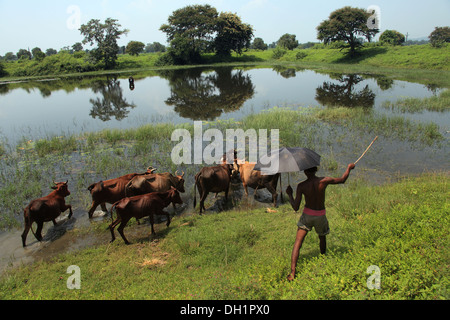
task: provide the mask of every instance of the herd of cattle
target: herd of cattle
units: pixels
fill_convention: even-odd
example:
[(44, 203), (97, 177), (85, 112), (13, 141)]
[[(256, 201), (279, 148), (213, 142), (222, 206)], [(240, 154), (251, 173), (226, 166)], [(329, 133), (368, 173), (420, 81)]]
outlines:
[[(172, 203), (175, 209), (175, 204), (181, 204), (182, 200), (179, 193), (184, 193), (185, 173), (172, 175), (171, 173), (155, 173), (156, 169), (149, 167), (145, 173), (132, 173), (113, 179), (94, 183), (88, 187), (92, 198), (92, 205), (88, 212), (90, 220), (99, 204), (103, 211), (107, 213), (106, 203), (112, 204), (110, 212), (116, 211), (117, 217), (109, 226), (112, 237), (111, 241), (115, 241), (114, 228), (119, 224), (118, 231), (126, 244), (130, 244), (124, 235), (123, 230), (130, 219), (134, 217), (138, 220), (149, 215), (151, 226), (151, 232), (154, 233), (154, 215), (165, 215), (167, 219), (167, 226), (171, 224), (170, 215), (162, 210)], [(276, 206), (277, 200), (276, 186), (281, 174), (269, 175), (262, 175), (260, 171), (253, 170), (255, 163), (244, 162), (240, 163), (235, 159), (233, 164), (223, 163), (219, 165), (202, 168), (195, 176), (195, 186), (199, 193), (200, 199), (200, 215), (205, 209), (204, 202), (210, 192), (217, 194), (225, 191), (225, 200), (227, 200), (231, 180), (240, 176), (246, 195), (248, 196), (248, 187), (255, 189), (267, 189), (272, 195), (273, 205)], [(55, 219), (69, 208), (69, 220), (72, 215), (72, 207), (65, 203), (65, 197), (69, 196), (68, 181), (55, 183), (52, 187), (53, 192), (46, 196), (32, 201), (24, 210), (24, 230), (21, 236), (23, 247), (26, 247), (26, 238), (30, 229), (38, 241), (42, 241), (42, 230), (44, 222), (52, 221), (56, 225)], [(34, 221), (38, 225), (35, 233), (31, 226)], [(194, 209), (196, 206), (196, 194), (194, 190)]]

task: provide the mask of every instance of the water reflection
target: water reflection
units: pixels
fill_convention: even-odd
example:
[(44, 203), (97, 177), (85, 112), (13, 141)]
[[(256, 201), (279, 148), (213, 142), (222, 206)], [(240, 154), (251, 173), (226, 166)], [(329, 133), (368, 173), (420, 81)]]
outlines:
[(345, 75), (341, 74), (330, 74), (330, 78), (338, 81), (339, 83), (326, 81), (316, 89), (316, 95), (315, 99), (320, 103), (325, 106), (366, 107), (374, 107), (375, 95), (368, 85), (361, 89), (360, 90), (356, 89), (357, 84), (364, 80), (362, 76), (354, 74)]
[(119, 121), (127, 117), (130, 110), (137, 106), (133, 103), (128, 103), (123, 96), (123, 92), (119, 82), (116, 77), (110, 78), (108, 77), (106, 81), (97, 80), (92, 87), (92, 91), (95, 93), (100, 93), (101, 97), (89, 100), (93, 107), (90, 112), (90, 116), (94, 119), (98, 117), (101, 121), (109, 121), (113, 117)]
[(174, 110), (182, 117), (194, 120), (213, 120), (220, 116), (222, 113), (239, 110), (247, 100), (252, 98), (255, 92), (254, 86), (249, 75), (245, 75), (244, 70), (235, 70), (231, 67), (222, 67), (206, 73), (205, 69), (201, 68), (178, 70), (169, 70), (161, 72), (160, 76), (169, 80), (171, 95), (165, 102), (168, 106), (174, 106)]

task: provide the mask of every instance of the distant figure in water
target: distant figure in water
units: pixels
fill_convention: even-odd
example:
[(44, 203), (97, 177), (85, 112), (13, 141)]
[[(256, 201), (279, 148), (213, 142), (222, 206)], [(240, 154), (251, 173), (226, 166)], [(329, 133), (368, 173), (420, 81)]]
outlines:
[(298, 229), (294, 246), (291, 258), (291, 272), (288, 276), (288, 280), (292, 281), (295, 277), (296, 268), (300, 249), (305, 238), (308, 232), (314, 228), (318, 235), (320, 240), (320, 250), (321, 254), (325, 254), (326, 250), (326, 236), (330, 231), (326, 215), (325, 204), (325, 190), (329, 184), (344, 184), (349, 176), (351, 170), (355, 169), (355, 164), (348, 164), (347, 170), (341, 178), (321, 177), (316, 177), (317, 166), (303, 171), (308, 179), (298, 184), (295, 199), (293, 197), (293, 189), (289, 185), (286, 190), (289, 197), (289, 201), (293, 209), (297, 212), (300, 206), (303, 194), (305, 197), (305, 205), (303, 213), (297, 225)]
[(129, 87), (131, 91), (132, 89), (132, 92), (135, 88), (134, 82), (134, 78), (133, 77), (129, 77)]

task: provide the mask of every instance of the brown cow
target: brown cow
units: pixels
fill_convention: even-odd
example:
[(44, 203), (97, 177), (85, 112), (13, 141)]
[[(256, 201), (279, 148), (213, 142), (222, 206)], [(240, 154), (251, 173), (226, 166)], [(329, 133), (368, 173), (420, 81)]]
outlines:
[(113, 204), (111, 211), (111, 215), (114, 208), (116, 209), (117, 219), (109, 226), (112, 237), (111, 242), (115, 241), (114, 228), (120, 223), (118, 231), (127, 245), (130, 244), (123, 233), (123, 229), (131, 218), (134, 217), (138, 219), (148, 216), (150, 217), (151, 229), (151, 234), (155, 234), (154, 227), (154, 215), (163, 215), (167, 216), (167, 228), (171, 222), (169, 214), (162, 210), (171, 203), (181, 204), (182, 200), (177, 189), (171, 187), (170, 191), (164, 192), (149, 193), (142, 195), (125, 198)]
[[(55, 183), (54, 181), (55, 186), (52, 186), (53, 191), (47, 196), (31, 201), (29, 205), (24, 210), (24, 222), (25, 228), (21, 236), (22, 238), (23, 247), (26, 247), (26, 238), (30, 228), (38, 241), (42, 241), (42, 236), (41, 234), (44, 222), (52, 221), (55, 226), (57, 224), (55, 220), (60, 214), (68, 209), (70, 210), (68, 218), (72, 218), (72, 209), (71, 205), (65, 205), (65, 199), (70, 193), (68, 189), (68, 181), (62, 182)], [(38, 227), (35, 234), (32, 228), (33, 221), (37, 223)]]
[[(92, 217), (94, 212), (98, 205), (101, 205), (102, 210), (107, 213), (106, 205), (104, 204), (108, 203), (112, 204), (118, 201), (126, 196), (125, 192), (125, 188), (127, 184), (130, 180), (136, 176), (144, 175), (142, 174), (132, 173), (117, 178), (99, 182), (91, 184), (88, 188), (91, 194), (92, 198), (92, 203), (91, 207), (88, 212), (90, 220)], [(156, 170), (150, 166), (145, 174), (150, 173)]]
[(277, 202), (277, 196), (276, 188), (278, 181), (280, 177), (280, 173), (273, 175), (263, 175), (259, 170), (253, 170), (256, 164), (245, 161), (247, 162), (239, 164), (239, 170), (240, 176), (245, 192), (246, 196), (248, 196), (248, 187), (255, 189), (255, 194), (258, 189), (263, 189), (265, 188), (272, 194), (273, 206), (276, 206)]
[[(198, 190), (200, 198), (200, 214), (202, 214), (202, 210), (207, 210), (204, 206), (204, 202), (209, 192), (217, 193), (221, 192), (225, 192), (225, 200), (228, 201), (228, 194), (231, 181), (238, 172), (236, 169), (237, 165), (235, 163), (234, 165), (222, 163), (223, 164), (215, 166), (209, 167), (205, 167), (201, 169), (199, 173), (196, 174), (195, 179), (195, 185)], [(196, 206), (196, 191), (194, 186), (194, 209)]]
[(178, 175), (178, 170), (175, 174), (175, 176), (170, 173), (151, 173), (143, 175), (136, 176), (131, 179), (126, 185), (125, 189), (125, 193), (127, 197), (145, 194), (145, 193), (158, 192), (164, 192), (169, 191), (171, 187), (175, 188), (180, 192), (185, 193), (184, 184), (184, 177), (185, 173), (183, 171), (181, 175)]

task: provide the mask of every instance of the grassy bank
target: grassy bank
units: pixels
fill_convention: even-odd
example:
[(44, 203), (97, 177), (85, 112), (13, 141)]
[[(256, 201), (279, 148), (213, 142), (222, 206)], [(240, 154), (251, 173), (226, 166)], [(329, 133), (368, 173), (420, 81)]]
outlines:
[[(307, 237), (302, 249), (298, 267), (298, 277), (292, 284), (284, 280), (289, 270), (289, 260), (299, 216), (285, 204), (274, 212), (242, 206), (237, 210), (175, 218), (169, 228), (162, 226), (154, 239), (148, 239), (148, 225), (125, 228), (133, 244), (127, 247), (120, 238), (110, 245), (106, 222), (92, 228), (91, 232), (107, 234), (102, 243), (75, 253), (61, 255), (51, 261), (44, 261), (9, 272), (0, 278), (0, 299), (221, 299), (449, 299), (449, 258), (448, 175), (427, 175), (381, 186), (371, 186), (351, 178), (347, 185), (330, 187), (327, 198), (328, 215), (332, 231), (328, 238), (328, 254), (320, 256), (317, 237), (313, 232)], [(81, 290), (67, 290), (67, 268), (71, 265), (78, 265), (81, 271)], [(366, 273), (368, 266), (377, 265), (381, 271), (381, 290), (369, 290), (366, 283), (370, 275)]]
[[(396, 79), (450, 87), (448, 72), (450, 71), (450, 47), (434, 48), (428, 45), (404, 46), (399, 47), (368, 45), (354, 58), (350, 58), (338, 49), (333, 49), (321, 45), (308, 49), (285, 50), (276, 57), (274, 49), (264, 51), (250, 50), (239, 56), (235, 54), (228, 59), (218, 58), (211, 54), (204, 54), (203, 59), (203, 65), (229, 64), (236, 65), (247, 65), (288, 64), (310, 69), (322, 70), (326, 72), (362, 73), (383, 74)], [(84, 52), (72, 54), (62, 52), (58, 54), (47, 57), (41, 62), (34, 60), (25, 60), (3, 63), (7, 74), (2, 80), (7, 81), (27, 78), (44, 77), (59, 75), (90, 75), (104, 73), (132, 71), (141, 71), (171, 67), (155, 67), (155, 63), (161, 53), (142, 54), (139, 56), (119, 55), (116, 68), (108, 71), (102, 70), (101, 66), (88, 61), (87, 56)]]

